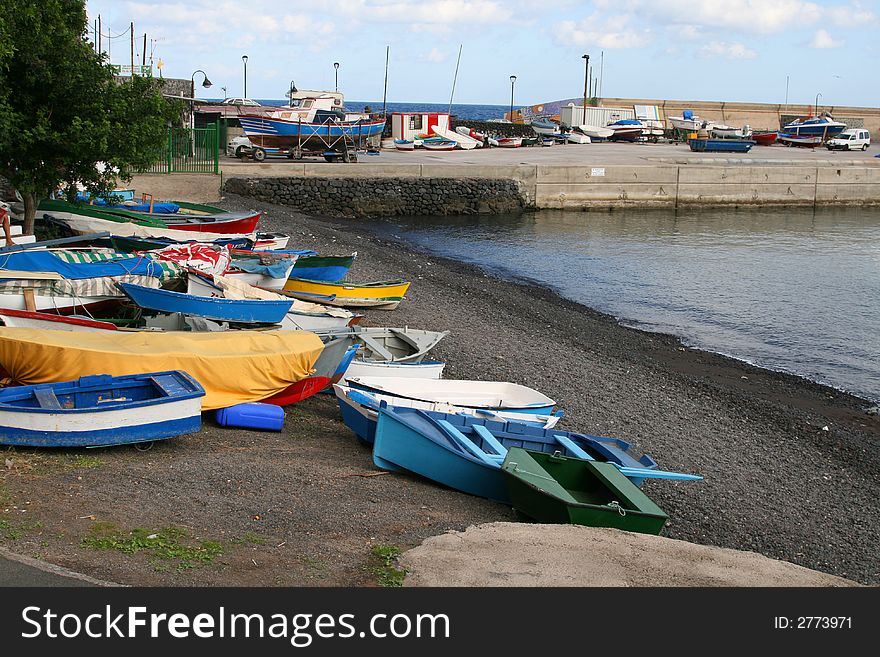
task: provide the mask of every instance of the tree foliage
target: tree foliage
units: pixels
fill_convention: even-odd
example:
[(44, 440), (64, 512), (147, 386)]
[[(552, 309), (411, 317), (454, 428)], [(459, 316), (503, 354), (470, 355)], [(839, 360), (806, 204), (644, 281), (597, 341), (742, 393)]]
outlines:
[(0, 41), (0, 89), (6, 89), (0, 99), (0, 171), (22, 194), (26, 206), (25, 232), (32, 232), (36, 200), (61, 186), (71, 191), (78, 182), (94, 193), (106, 193), (115, 186), (117, 178), (128, 182), (133, 171), (156, 162), (170, 122), (179, 116), (179, 108), (162, 98), (158, 79), (136, 76), (118, 82), (107, 59), (98, 55), (87, 38), (88, 28), (85, 4), (80, 0), (0, 0), (0, 37), (5, 27), (7, 40)]

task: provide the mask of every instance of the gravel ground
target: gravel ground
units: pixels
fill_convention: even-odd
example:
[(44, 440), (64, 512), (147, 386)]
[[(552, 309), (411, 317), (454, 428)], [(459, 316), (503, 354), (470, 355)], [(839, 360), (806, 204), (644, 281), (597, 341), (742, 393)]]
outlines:
[[(878, 487), (880, 418), (867, 414), (868, 402), (793, 376), (762, 370), (722, 356), (685, 348), (673, 337), (620, 327), (610, 318), (539, 287), (498, 280), (472, 266), (423, 254), (373, 236), (358, 222), (307, 218), (279, 207), (260, 205), (266, 212), (260, 228), (291, 234), (291, 245), (333, 255), (359, 251), (350, 278), (359, 280), (404, 277), (414, 282), (406, 300), (394, 311), (368, 311), (365, 324), (452, 330), (433, 354), (448, 363), (445, 378), (508, 380), (539, 388), (567, 410), (560, 428), (620, 437), (655, 457), (664, 469), (702, 473), (702, 482), (647, 482), (644, 489), (672, 518), (662, 534), (670, 538), (758, 553), (864, 583), (880, 584)], [(380, 562), (370, 551), (378, 544), (410, 548), (429, 536), (476, 523), (513, 520), (510, 509), (400, 474), (376, 475), (369, 454), (341, 423), (334, 399), (323, 395), (288, 408), (284, 432), (269, 433), (219, 428), (206, 416), (202, 433), (158, 445), (146, 453), (124, 448), (73, 453), (8, 451), (0, 476), (0, 545), (101, 578), (130, 584), (229, 585), (372, 585)], [(158, 559), (146, 551), (94, 550), (80, 541), (99, 532), (124, 534), (135, 528), (155, 530), (174, 526), (182, 542), (219, 541), (223, 552), (212, 560)], [(222, 204), (233, 210), (255, 207), (254, 201), (228, 196)]]

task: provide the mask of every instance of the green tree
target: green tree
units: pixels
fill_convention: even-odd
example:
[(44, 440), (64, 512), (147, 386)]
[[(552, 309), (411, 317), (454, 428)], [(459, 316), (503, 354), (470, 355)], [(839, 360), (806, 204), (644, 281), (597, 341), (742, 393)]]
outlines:
[(25, 207), (24, 233), (32, 233), (37, 201), (61, 186), (72, 196), (77, 182), (93, 193), (108, 193), (118, 180), (129, 181), (133, 171), (156, 162), (170, 122), (179, 116), (180, 107), (162, 99), (159, 79), (136, 76), (121, 82), (115, 79), (111, 66), (87, 40), (88, 29), (85, 5), (81, 0), (0, 0), (0, 15), (4, 19), (8, 42), (0, 45), (0, 89), (6, 89), (0, 100), (0, 171), (21, 193)]

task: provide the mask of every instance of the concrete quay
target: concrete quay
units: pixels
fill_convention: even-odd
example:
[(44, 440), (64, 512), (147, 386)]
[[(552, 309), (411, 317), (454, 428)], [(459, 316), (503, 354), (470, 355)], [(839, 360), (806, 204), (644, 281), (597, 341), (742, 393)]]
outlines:
[[(432, 152), (419, 150), (408, 152), (382, 150), (377, 156), (361, 155), (356, 164), (328, 163), (317, 157), (295, 162), (286, 158), (271, 158), (262, 163), (224, 157), (221, 162), (221, 179), (270, 177), (397, 178), (507, 178), (519, 181), (528, 207), (539, 209), (596, 209), (622, 207), (647, 207), (670, 208), (692, 205), (849, 205), (880, 204), (880, 159), (873, 157), (876, 150), (845, 152), (780, 146), (756, 147), (746, 154), (692, 152), (685, 144), (660, 144), (598, 143), (587, 145), (570, 144), (541, 147), (476, 149), (471, 151)], [(221, 184), (214, 175), (138, 175), (132, 184), (137, 189), (149, 189), (161, 197), (211, 201), (219, 198)]]

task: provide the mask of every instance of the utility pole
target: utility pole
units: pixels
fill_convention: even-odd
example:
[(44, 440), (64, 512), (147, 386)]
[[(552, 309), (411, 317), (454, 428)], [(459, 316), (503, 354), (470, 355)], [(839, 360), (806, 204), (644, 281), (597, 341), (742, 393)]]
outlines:
[(142, 60), (142, 67), (145, 67), (146, 61), (147, 38), (147, 32), (146, 34), (145, 32), (143, 41)]
[(98, 49), (99, 55), (103, 54), (102, 43), (102, 28), (101, 15), (99, 14), (97, 19), (98, 31)]
[(600, 56), (600, 64), (599, 87), (598, 95), (601, 99), (602, 95), (603, 84), (602, 86), (603, 79), (604, 59), (604, 51), (601, 51)]
[(134, 40), (133, 21), (130, 24), (130, 32), (131, 54), (131, 75), (134, 76)]

